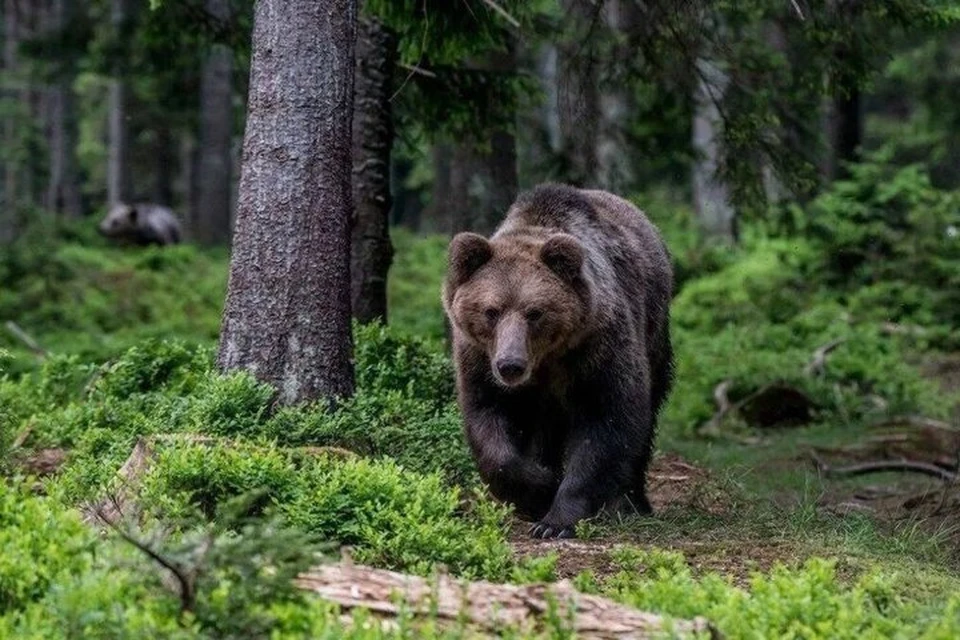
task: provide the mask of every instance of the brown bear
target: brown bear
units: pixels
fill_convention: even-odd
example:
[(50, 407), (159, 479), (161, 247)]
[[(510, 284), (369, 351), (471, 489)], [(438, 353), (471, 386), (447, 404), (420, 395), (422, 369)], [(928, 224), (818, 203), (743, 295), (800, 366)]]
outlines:
[(145, 203), (129, 204), (121, 203), (112, 207), (98, 227), (100, 233), (106, 237), (122, 243), (141, 245), (157, 244), (161, 246), (179, 244), (182, 235), (180, 223), (171, 210), (161, 205)]
[(651, 455), (657, 417), (672, 384), (673, 358), (668, 324), (673, 282), (671, 259), (659, 232), (636, 206), (610, 193), (546, 183), (520, 195), (491, 239), (469, 232), (456, 235), (450, 245), (443, 301), (452, 329), (459, 403), (464, 417), (466, 436), (481, 476), (495, 497), (514, 504), (519, 514), (536, 522), (529, 531), (535, 537), (573, 537), (576, 523), (605, 509), (632, 508), (644, 514), (652, 511), (645, 492), (645, 474)]

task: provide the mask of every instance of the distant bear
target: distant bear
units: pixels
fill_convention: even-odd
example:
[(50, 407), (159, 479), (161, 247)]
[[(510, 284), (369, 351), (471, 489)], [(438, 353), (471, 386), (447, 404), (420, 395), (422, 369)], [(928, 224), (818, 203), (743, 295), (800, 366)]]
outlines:
[(132, 204), (121, 203), (114, 206), (100, 223), (99, 230), (101, 234), (111, 239), (138, 245), (165, 245), (178, 244), (181, 239), (181, 225), (171, 210), (160, 205), (144, 203)]
[(575, 524), (606, 509), (633, 508), (642, 513), (652, 512), (645, 491), (645, 474), (651, 455), (657, 417), (672, 384), (673, 358), (669, 330), (669, 303), (672, 297), (673, 277), (670, 257), (657, 229), (636, 206), (610, 193), (547, 183), (519, 196), (491, 240), (474, 233), (459, 233), (451, 242), (442, 301), (452, 326), (459, 403), (464, 416), (466, 435), (482, 478), (497, 498), (514, 504), (519, 513), (537, 522), (529, 530), (534, 537), (573, 537)]

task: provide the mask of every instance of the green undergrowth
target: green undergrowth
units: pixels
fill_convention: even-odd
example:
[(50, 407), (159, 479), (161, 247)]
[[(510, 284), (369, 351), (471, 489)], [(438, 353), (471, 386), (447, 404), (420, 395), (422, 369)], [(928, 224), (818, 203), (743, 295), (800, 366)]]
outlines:
[[(322, 542), (351, 546), (358, 561), (429, 576), (440, 565), (459, 576), (521, 582), (554, 579), (554, 558), (518, 562), (508, 547), (509, 512), (483, 494), (461, 431), (439, 297), (447, 240), (396, 232), (397, 255), (390, 281), (390, 326), (355, 326), (357, 393), (334, 406), (275, 407), (273, 390), (246, 373), (220, 374), (212, 364), (227, 267), (225, 255), (189, 247), (139, 250), (108, 247), (82, 227), (38, 231), (0, 259), (0, 321), (13, 321), (50, 352), (41, 359), (8, 331), (0, 339), (0, 467), (9, 480), (0, 496), (0, 542), (11, 552), (0, 559), (0, 637), (239, 637), (268, 637), (372, 637), (441, 637), (439, 630), (359, 624), (345, 629), (337, 611), (276, 581), (318, 561)], [(580, 576), (580, 586), (653, 611), (681, 617), (705, 615), (728, 637), (955, 637), (958, 627), (957, 582), (945, 548), (950, 537), (905, 522), (888, 531), (864, 516), (825, 517), (816, 506), (829, 487), (800, 459), (812, 444), (835, 446), (863, 441), (869, 423), (898, 413), (945, 417), (957, 402), (911, 365), (922, 356), (957, 349), (958, 212), (956, 195), (932, 188), (922, 172), (871, 162), (803, 208), (784, 207), (778, 224), (748, 226), (738, 249), (699, 241), (690, 211), (660, 196), (636, 199), (660, 225), (674, 255), (679, 290), (671, 308), (678, 379), (660, 424), (659, 447), (710, 467), (714, 481), (700, 498), (662, 509), (657, 517), (583, 526), (587, 540), (626, 539), (648, 547), (617, 552), (613, 575)], [(138, 483), (143, 522), (135, 533), (184, 562), (196, 562), (198, 548), (212, 549), (192, 608), (187, 613), (153, 561), (115, 535), (98, 541), (75, 510), (118, 486), (117, 472), (142, 437), (152, 448), (151, 464)], [(766, 430), (733, 413), (706, 440), (697, 431), (716, 413), (715, 390), (723, 381), (733, 404), (777, 382), (807, 396), (813, 410), (806, 425)], [(658, 547), (690, 549), (689, 542), (710, 545), (726, 554), (752, 555), (754, 540), (784, 546), (791, 561), (736, 584), (726, 570), (689, 570), (694, 561)], [(35, 483), (19, 484), (18, 459), (51, 447), (68, 453), (62, 470), (39, 485), (47, 497), (34, 495)], [(816, 349), (835, 344), (816, 374), (807, 370)], [(562, 619), (543, 635), (563, 636)], [(231, 504), (243, 505), (233, 517), (223, 513)]]
[(682, 618), (705, 616), (725, 638), (952, 638), (960, 631), (960, 595), (934, 601), (919, 592), (904, 596), (902, 583), (913, 579), (908, 572), (870, 570), (850, 582), (838, 575), (835, 561), (812, 559), (794, 568), (777, 563), (769, 572), (752, 574), (746, 586), (735, 586), (730, 579), (712, 572), (696, 577), (682, 554), (671, 551), (624, 546), (614, 550), (612, 556), (617, 572), (600, 579), (589, 573), (579, 575), (575, 584), (584, 591), (605, 594), (625, 604)]

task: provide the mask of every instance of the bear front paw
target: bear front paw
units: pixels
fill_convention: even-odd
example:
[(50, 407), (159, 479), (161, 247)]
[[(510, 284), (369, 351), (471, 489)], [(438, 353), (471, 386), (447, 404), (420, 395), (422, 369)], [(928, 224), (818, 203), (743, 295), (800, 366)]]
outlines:
[(542, 521), (535, 524), (530, 528), (528, 533), (534, 538), (543, 539), (566, 539), (575, 537), (575, 530), (573, 525), (565, 526), (566, 525), (552, 524)]

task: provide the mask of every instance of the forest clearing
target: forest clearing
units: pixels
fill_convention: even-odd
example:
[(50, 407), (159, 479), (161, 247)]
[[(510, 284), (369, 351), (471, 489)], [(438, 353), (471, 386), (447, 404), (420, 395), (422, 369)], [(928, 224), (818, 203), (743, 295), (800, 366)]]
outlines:
[[(184, 0), (8, 1), (4, 3), (0, 263), (0, 638), (957, 638), (960, 633), (960, 188), (957, 104), (960, 6), (950, 2), (694, 2), (465, 0), (460, 7), (424, 0)], [(539, 444), (543, 468), (503, 480), (490, 425), (527, 415), (515, 430), (536, 433), (567, 448), (555, 468)], [(651, 514), (583, 508), (568, 481), (593, 459), (598, 468), (576, 480), (609, 502), (623, 460), (639, 467)], [(577, 458), (576, 430), (596, 394), (613, 403), (626, 388), (626, 409), (592, 416), (624, 438)], [(511, 414), (545, 380), (562, 393)], [(532, 499), (540, 473), (556, 473), (546, 502)], [(656, 424), (649, 466), (630, 457), (642, 444)], [(605, 372), (597, 385), (573, 386), (584, 370)], [(657, 384), (675, 361), (660, 413)], [(601, 316), (618, 328), (591, 343)], [(490, 397), (503, 414), (476, 411)]]

